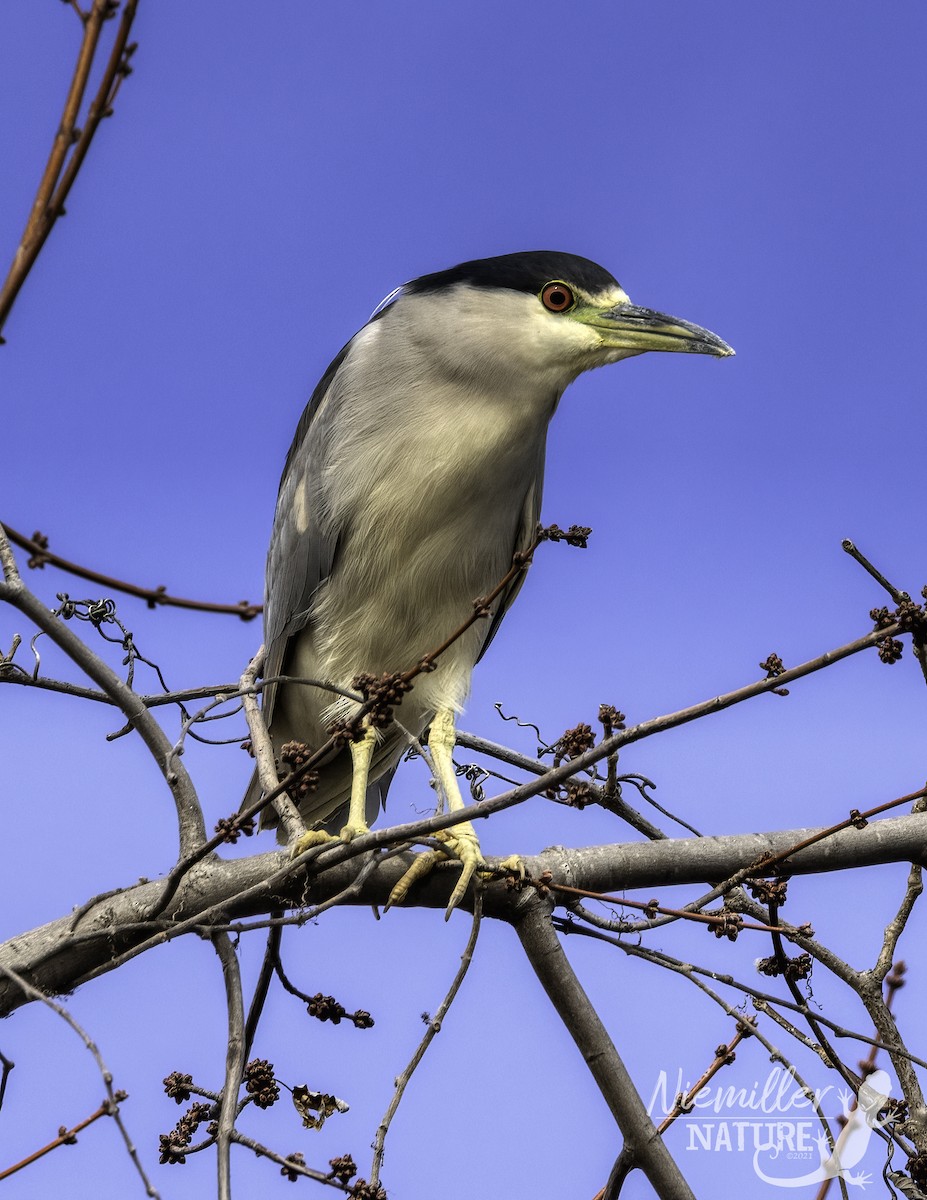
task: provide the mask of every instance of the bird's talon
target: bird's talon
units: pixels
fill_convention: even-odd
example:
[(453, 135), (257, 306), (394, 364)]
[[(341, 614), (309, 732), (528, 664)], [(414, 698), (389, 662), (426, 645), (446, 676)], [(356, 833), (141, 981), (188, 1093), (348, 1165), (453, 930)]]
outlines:
[(354, 824), (349, 822), (342, 828), (337, 836), (324, 830), (309, 830), (300, 835), (293, 843), (290, 852), (291, 859), (297, 858), (307, 850), (339, 840), (347, 844), (354, 838), (370, 832), (366, 824)]
[(445, 912), (445, 921), (449, 920), (453, 911), (463, 898), (478, 865), (475, 861), (464, 864), (460, 876), (451, 896)]
[(448, 857), (440, 851), (430, 850), (417, 855), (410, 866), (393, 888), (384, 907), (384, 911), (395, 905), (399, 905), (403, 903), (414, 883), (431, 872), (436, 862)]
[(295, 859), (307, 850), (327, 843), (336, 839), (333, 835), (323, 830), (308, 830), (299, 836), (294, 842), (290, 850), (290, 858)]
[(518, 854), (512, 854), (498, 863), (498, 870), (517, 875), (519, 883), (523, 883), (526, 876), (526, 872), (524, 860)]
[(446, 836), (442, 839), (447, 843), (449, 851), (461, 862), (462, 868), (460, 876), (450, 898), (445, 914), (445, 920), (449, 919), (453, 910), (462, 900), (475, 873), (486, 866), (475, 831), (470, 823), (466, 823), (444, 831)]
[(362, 836), (370, 832), (369, 828), (365, 823), (355, 824), (350, 822), (340, 829), (339, 838), (346, 843), (352, 842), (353, 838)]

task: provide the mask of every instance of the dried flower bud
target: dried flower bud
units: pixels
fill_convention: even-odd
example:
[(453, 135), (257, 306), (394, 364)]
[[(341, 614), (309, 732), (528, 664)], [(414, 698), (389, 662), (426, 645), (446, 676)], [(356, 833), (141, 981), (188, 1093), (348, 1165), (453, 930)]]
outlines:
[(357, 1172), (357, 1167), (355, 1162), (350, 1154), (346, 1154), (330, 1160), (330, 1165), (332, 1169), (331, 1173), (333, 1177), (343, 1184), (347, 1184), (350, 1180)]
[(175, 1100), (177, 1104), (185, 1103), (190, 1100), (193, 1082), (192, 1075), (174, 1071), (163, 1080), (164, 1089), (167, 1096)]
[(898, 661), (902, 658), (903, 649), (903, 645), (899, 640), (887, 637), (877, 643), (879, 657), (882, 662), (891, 665)]
[(269, 1108), (279, 1099), (280, 1091), (275, 1079), (273, 1065), (268, 1060), (254, 1059), (246, 1067), (244, 1077), (247, 1092), (257, 1107), (263, 1109)]
[[(287, 1166), (280, 1167), (280, 1174), (287, 1178), (291, 1182), (297, 1182), (301, 1173)], [(286, 1157), (286, 1162), (299, 1167), (305, 1167), (305, 1158), (302, 1153), (296, 1152)]]

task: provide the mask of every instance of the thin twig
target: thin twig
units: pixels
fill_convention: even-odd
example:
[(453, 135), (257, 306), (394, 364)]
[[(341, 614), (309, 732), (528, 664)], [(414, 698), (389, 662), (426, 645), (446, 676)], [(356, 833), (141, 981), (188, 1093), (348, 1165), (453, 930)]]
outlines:
[(91, 9), (83, 23), (83, 34), (74, 71), (65, 101), (63, 113), (33, 203), (24, 232), (0, 294), (0, 329), (58, 214), (48, 211), (52, 194), (63, 167), (65, 159), (75, 139), (76, 125), (86, 86), (109, 5), (107, 0), (93, 0)]
[(395, 1081), (394, 1092), (387, 1109), (377, 1129), (373, 1145), (374, 1152), (371, 1169), (370, 1183), (374, 1188), (379, 1184), (380, 1174), (385, 1148), (385, 1141), (391, 1123), (413, 1074), (434, 1038), (441, 1029), (444, 1019), (462, 984), (471, 963), (479, 932), (482, 915), (482, 888), (476, 887), (474, 899), (473, 918), (470, 934), (459, 967), (444, 999), (429, 1022), (425, 1033), (408, 1064)]
[[(594, 900), (618, 906), (626, 906), (648, 912), (658, 913), (676, 920), (687, 920), (714, 926), (725, 924), (725, 917), (714, 914), (704, 914), (689, 906), (679, 909), (670, 908), (651, 902), (636, 901), (624, 896), (602, 893), (545, 880), (544, 885), (559, 894)], [(743, 923), (739, 928), (764, 932), (771, 932), (772, 926), (757, 922), (753, 924)], [(650, 922), (640, 922), (640, 928), (650, 928)], [(620, 932), (632, 932), (627, 927)]]
[[(730, 893), (751, 876), (770, 876), (774, 868), (793, 855), (832, 836), (846, 828), (863, 828), (872, 817), (913, 801), (912, 813), (927, 810), (927, 787), (861, 811), (855, 810), (843, 821), (817, 831), (778, 853), (761, 855), (756, 861), (714, 887), (705, 895), (679, 909), (664, 907), (653, 901), (647, 902), (634, 901), (624, 896), (615, 896), (572, 887), (552, 881), (545, 881), (545, 885), (558, 892), (594, 899), (620, 907), (627, 906), (658, 915), (643, 921), (614, 921), (583, 910), (583, 918), (602, 928), (625, 934), (657, 928), (680, 919), (697, 919), (720, 924), (724, 919), (717, 916), (696, 916), (707, 903)], [(900, 912), (886, 930), (886, 940), (893, 930), (898, 930), (890, 947), (887, 939), (880, 960), (883, 975), (890, 967), (895, 946), (909, 914), (919, 891), (911, 891), (912, 881)], [(769, 925), (758, 923), (742, 927), (769, 931)]]
[(240, 680), (240, 692), (250, 735), (251, 743), (262, 792), (275, 794), (273, 806), (289, 844), (304, 832), (306, 827), (297, 808), (286, 791), (279, 791), (280, 781), (277, 774), (273, 745), (254, 691), (255, 684), (264, 662), (264, 647), (262, 646), (247, 667)]
[[(767, 904), (770, 922), (774, 927), (770, 933), (775, 958), (780, 975), (801, 1011), (804, 1018), (833, 1067), (852, 1091), (857, 1094), (861, 1082), (860, 1077), (845, 1064), (832, 1046), (822, 1027), (822, 1023), (817, 1020), (817, 1014), (812, 1012), (790, 969), (790, 963), (783, 943), (778, 919), (779, 911), (779, 902), (771, 897)], [(757, 905), (761, 910), (765, 906)]]
[[(810, 1053), (818, 1057), (827, 1068), (831, 1069), (831, 1060), (822, 1046), (814, 1041), (801, 1029), (782, 1014), (774, 1004), (757, 998), (754, 1002), (756, 1010), (770, 1018)], [(797, 1010), (797, 1006), (792, 1003), (790, 1007)]]
[(918, 864), (912, 864), (908, 877), (904, 896), (897, 912), (884, 931), (883, 942), (877, 961), (871, 972), (871, 977), (881, 985), (893, 965), (899, 939), (906, 926), (916, 901), (923, 893), (922, 867)]
[(100, 1072), (107, 1095), (108, 1115), (113, 1117), (122, 1137), (128, 1153), (143, 1183), (147, 1196), (159, 1200), (159, 1194), (150, 1181), (142, 1165), (136, 1148), (122, 1120), (118, 1107), (120, 1100), (126, 1098), (126, 1093), (113, 1090), (113, 1078), (96, 1044), (65, 1007), (52, 1000), (10, 967), (0, 963), (0, 971), (31, 999), (43, 1003), (60, 1017), (77, 1034), (93, 1057)]
[[(184, 766), (179, 763), (171, 763), (172, 746), (160, 726), (132, 689), (62, 621), (56, 617), (19, 581), (0, 582), (0, 600), (5, 600), (20, 611), (45, 633), (105, 692), (112, 698), (135, 728), (153, 756), (171, 791), (177, 814), (181, 855), (191, 855), (205, 840), (206, 834), (202, 811), (194, 786)], [(0, 553), (6, 539), (0, 526)]]
[[(780, 924), (789, 940), (811, 955), (860, 997), (891, 1060), (910, 1111), (907, 1127), (917, 1131), (918, 1139), (927, 1145), (927, 1109), (920, 1081), (912, 1066), (913, 1057), (908, 1052), (893, 1016), (885, 1004), (880, 980), (871, 973), (856, 970), (832, 951), (803, 930), (780, 920)], [(762, 906), (742, 896), (737, 899), (738, 910), (759, 919), (765, 916)], [(799, 993), (798, 1000), (804, 1004), (800, 1011), (807, 1021), (821, 1024), (820, 1015), (811, 1013)], [(922, 854), (922, 849), (907, 856), (909, 860)], [(911, 815), (922, 821), (923, 813), (919, 810)], [(922, 806), (920, 800), (915, 807)]]
[(837, 823), (818, 831), (787, 849), (777, 854), (764, 859), (761, 867), (766, 874), (771, 873), (772, 868), (803, 849), (827, 838), (840, 831), (851, 827), (860, 828), (871, 818), (894, 808), (907, 804), (914, 804), (913, 811), (923, 811), (925, 806), (918, 807), (917, 802), (927, 799), (927, 786), (864, 811), (854, 810), (848, 817)]
[[(31, 538), (7, 525), (7, 533), (11, 541), (31, 554), (29, 566), (42, 569), (46, 563), (112, 590), (117, 590), (144, 600), (152, 608), (162, 605), (238, 616), (244, 620), (250, 620), (262, 613), (264, 606), (243, 600), (236, 604), (209, 602), (179, 597), (169, 594), (163, 586), (151, 587), (140, 586), (83, 566), (56, 554), (48, 549), (48, 539), (38, 532)], [(538, 537), (507, 573), (488, 597), (481, 599), (480, 604), (489, 605), (517, 578), (526, 572), (530, 563), (530, 557), (543, 539)], [(485, 614), (475, 608), (474, 614), (440, 646), (421, 661), (430, 664)], [(412, 669), (412, 679), (423, 669), (421, 663)]]
[(222, 966), (228, 1016), (228, 1032), (225, 1079), (220, 1109), (217, 1134), (218, 1200), (231, 1200), (231, 1180), (230, 1147), (240, 1089), (245, 1067), (245, 1021), (240, 970), (232, 939), (226, 934), (215, 934), (212, 941)]
[(723, 1067), (729, 1065), (734, 1061), (736, 1047), (754, 1032), (751, 1021), (742, 1017), (738, 1021), (737, 1031), (729, 1043), (718, 1047), (712, 1062), (699, 1079), (691, 1086), (686, 1094), (678, 1097), (673, 1107), (657, 1128), (657, 1132), (662, 1136), (679, 1116), (690, 1110), (699, 1093)]
[[(766, 993), (726, 973), (718, 972), (690, 962), (684, 962), (661, 951), (649, 948), (559, 917), (554, 917), (555, 928), (563, 935), (576, 935), (606, 942), (632, 957), (637, 957), (682, 975), (698, 986), (702, 986), (695, 977), (700, 975), (737, 990), (751, 998), (757, 1008), (766, 1011), (763, 1006), (778, 1006), (803, 1015), (806, 1007), (787, 998)], [(886, 1042), (846, 1028), (819, 1013), (816, 1020), (833, 1031), (836, 1037), (851, 1039), (891, 1054), (901, 1055), (927, 1070), (927, 1061), (911, 1054), (900, 1044)]]
[(129, 73), (128, 59), (133, 49), (127, 44), (139, 0), (126, 0), (109, 59), (103, 73), (99, 89), (89, 108), (81, 131), (76, 126), (87, 82), (98, 46), (102, 25), (112, 13), (110, 0), (94, 0), (88, 14), (82, 14), (83, 36), (61, 121), (21, 240), (0, 295), (0, 330), (4, 325), (17, 296), (58, 218), (64, 214), (64, 204), (98, 127), (104, 117), (111, 115), (111, 106), (122, 78)]
[(473, 612), (438, 647), (427, 654), (414, 667), (402, 673), (402, 677), (406, 682), (410, 682), (423, 672), (430, 671), (439, 657), (443, 654), (455, 643), (478, 621), (487, 619), (491, 614), (491, 607), (494, 602), (527, 573), (532, 561), (533, 555), (541, 543), (547, 539), (549, 531), (539, 526), (531, 543), (525, 551), (514, 553), (511, 567), (492, 590), (486, 596), (473, 599)]
[(149, 587), (134, 584), (83, 566), (57, 555), (47, 548), (47, 539), (40, 534), (30, 538), (6, 525), (6, 530), (11, 541), (30, 553), (29, 565), (38, 568), (44, 567), (46, 563), (91, 582), (97, 583), (110, 590), (115, 590), (144, 600), (151, 609), (162, 605), (215, 613), (235, 615), (246, 621), (251, 620), (262, 613), (262, 606), (242, 599), (238, 604), (216, 603), (178, 597), (169, 594), (163, 586)]
[(889, 594), (896, 605), (900, 604), (902, 600), (907, 598), (907, 594), (894, 587), (876, 567), (862, 554), (850, 539), (843, 539), (842, 544), (842, 549), (858, 562), (877, 583)]
[[(506, 746), (459, 729), (455, 738), (457, 747), (466, 748), (542, 777), (550, 770), (550, 764), (515, 751)], [(591, 791), (591, 803), (596, 803), (627, 822), (630, 826), (652, 840), (664, 839), (667, 835), (618, 795), (607, 799), (603, 788), (590, 780), (588, 784)], [(646, 796), (646, 800), (672, 819), (694, 832), (686, 823), (656, 804), (652, 797)], [(620, 776), (619, 781), (634, 777)]]
[(2, 1068), (2, 1075), (0, 1075), (0, 1109), (2, 1109), (3, 1102), (5, 1095), (8, 1079), (11, 1072), (15, 1067), (15, 1062), (7, 1058), (0, 1050), (0, 1068)]
[[(884, 981), (884, 998), (886, 1009), (891, 1012), (895, 994), (904, 984), (905, 964), (899, 961)], [(860, 1063), (861, 1073), (865, 1079), (876, 1070), (878, 1047), (872, 1045), (866, 1059)], [(830, 1188), (831, 1178), (823, 1180), (814, 1200), (825, 1200)], [(858, 1108), (858, 1098), (854, 1098), (851, 1106), (851, 1110)], [(843, 1194), (847, 1195), (841, 1176), (840, 1178)]]
[(233, 1129), (230, 1135), (230, 1140), (251, 1150), (259, 1157), (264, 1157), (297, 1175), (306, 1177), (320, 1183), (326, 1184), (346, 1193), (351, 1192), (351, 1186), (342, 1184), (330, 1174), (324, 1174), (303, 1164), (293, 1162), (251, 1138)]
[[(76, 1135), (103, 1116), (112, 1115), (112, 1106), (108, 1098), (92, 1114), (69, 1129), (62, 1126), (58, 1136), (52, 1141), (10, 1167), (0, 1171), (0, 1181), (5, 1179), (23, 1169), (58, 1147), (63, 1145), (72, 1144), (77, 1140)], [(126, 1093), (119, 1092), (118, 1096), (126, 1099)]]
[[(18, 674), (6, 674), (0, 670), (0, 681), (16, 683), (28, 687), (35, 687), (100, 703), (116, 706), (112, 698), (101, 691), (81, 687), (65, 681), (34, 677), (12, 661), (12, 656), (21, 641), (15, 642), (14, 649), (0, 660), (0, 668), (5, 668), (8, 673), (11, 668)], [(227, 703), (235, 699), (241, 699), (243, 694), (238, 684), (229, 683), (219, 685), (182, 689), (149, 694), (139, 693), (138, 698), (147, 708), (153, 708), (211, 698)], [(315, 678), (282, 675), (270, 677), (256, 684), (250, 689), (256, 696), (272, 684), (284, 683), (321, 689), (360, 702), (362, 698), (359, 694)]]

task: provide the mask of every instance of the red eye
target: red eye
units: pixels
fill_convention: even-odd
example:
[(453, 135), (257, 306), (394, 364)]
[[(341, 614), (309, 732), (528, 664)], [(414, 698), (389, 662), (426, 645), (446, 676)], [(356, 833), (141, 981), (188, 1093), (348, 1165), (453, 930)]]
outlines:
[(540, 295), (541, 301), (550, 312), (561, 313), (567, 311), (574, 305), (575, 299), (572, 290), (565, 284), (561, 282), (551, 282), (544, 287)]

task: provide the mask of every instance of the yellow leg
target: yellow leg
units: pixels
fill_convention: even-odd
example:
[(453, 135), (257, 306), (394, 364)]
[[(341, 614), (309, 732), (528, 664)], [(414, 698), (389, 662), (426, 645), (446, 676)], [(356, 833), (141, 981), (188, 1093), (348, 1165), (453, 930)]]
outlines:
[[(371, 759), (376, 742), (376, 733), (372, 727), (367, 727), (360, 741), (350, 743), (353, 767), (351, 791), (347, 824), (340, 831), (340, 839), (348, 843), (355, 837), (370, 832), (366, 820), (366, 793)], [(336, 839), (324, 830), (309, 830), (296, 839), (291, 850), (291, 857), (296, 857), (308, 849)]]
[(373, 727), (368, 726), (359, 741), (350, 743), (353, 767), (352, 782), (348, 820), (340, 832), (341, 839), (349, 843), (354, 837), (370, 832), (366, 820), (366, 797), (370, 764), (376, 742), (376, 733)]
[[(454, 712), (449, 709), (441, 709), (434, 716), (429, 735), (429, 746), (436, 779), (450, 812), (459, 811), (465, 807), (459, 788), (453, 764), (453, 752), (456, 741)], [(455, 857), (462, 863), (462, 871), (450, 899), (445, 915), (447, 919), (463, 897), (475, 872), (485, 866), (477, 836), (471, 822), (466, 821), (435, 834), (436, 838), (447, 845), (447, 855)], [(418, 856), (413, 864), (391, 892), (387, 907), (402, 902), (414, 882), (430, 872), (441, 855), (438, 851), (428, 851)]]

